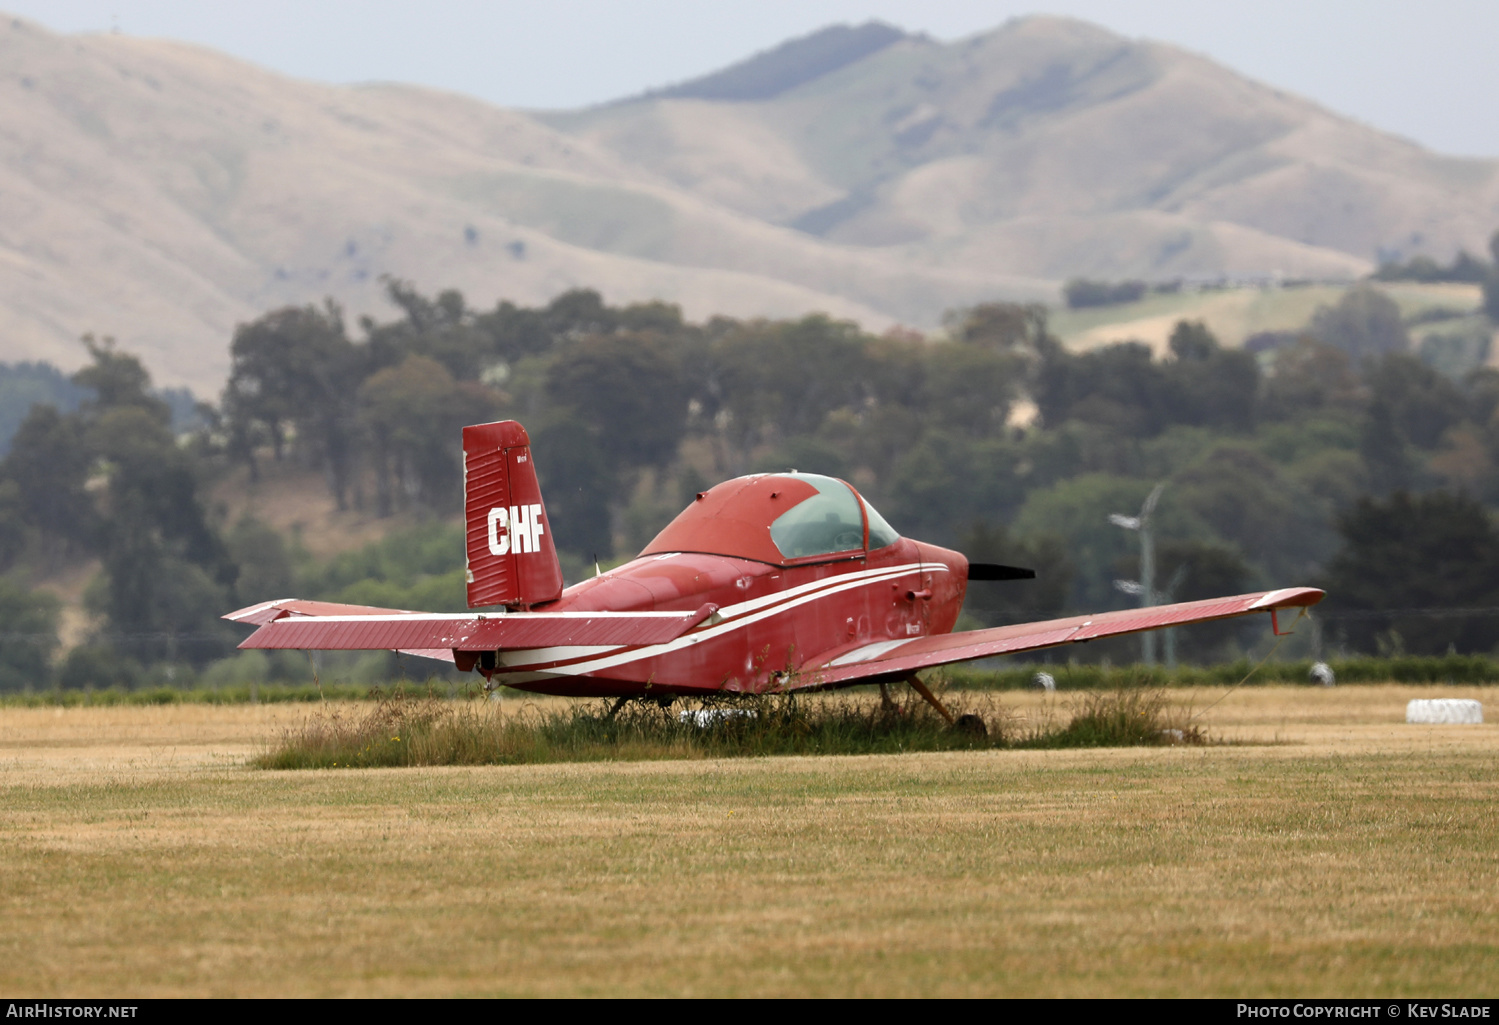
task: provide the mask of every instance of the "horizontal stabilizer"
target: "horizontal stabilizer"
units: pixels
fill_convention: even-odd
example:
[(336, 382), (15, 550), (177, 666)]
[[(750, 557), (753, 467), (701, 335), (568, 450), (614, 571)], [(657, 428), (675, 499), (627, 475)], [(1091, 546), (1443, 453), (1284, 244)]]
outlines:
[(407, 610), (297, 599), (278, 599), (237, 610), (220, 617), (226, 620), (260, 626), (289, 615), (312, 616), (382, 616), (410, 614)]
[(1220, 620), (1255, 613), (1314, 605), (1324, 597), (1323, 590), (1301, 587), (1038, 622), (864, 645), (801, 667), (801, 685), (813, 687), (864, 680), (898, 679), (917, 671), (953, 663), (1043, 649), (1068, 644), (1174, 626)]
[[(573, 645), (594, 646), (631, 646), (670, 642), (713, 616), (718, 607), (709, 604), (693, 612), (545, 612), (433, 614), (381, 610), (312, 615), (289, 609), (267, 622), (241, 644), (240, 648), (323, 650), (398, 650), (426, 654), (434, 650), (483, 652)], [(238, 621), (255, 622), (248, 614)], [(291, 603), (276, 603), (284, 608)]]

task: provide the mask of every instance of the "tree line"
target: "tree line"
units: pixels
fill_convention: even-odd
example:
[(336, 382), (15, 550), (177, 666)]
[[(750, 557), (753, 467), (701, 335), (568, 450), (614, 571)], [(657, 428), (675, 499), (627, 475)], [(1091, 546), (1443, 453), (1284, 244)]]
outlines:
[[(1129, 604), (1112, 582), (1134, 575), (1137, 539), (1109, 523), (1109, 513), (1131, 514), (1161, 481), (1159, 579), (1181, 600), (1275, 584), (1326, 582), (1339, 641), (1354, 650), (1433, 651), (1485, 648), (1482, 614), (1382, 616), (1380, 608), (1499, 606), (1489, 509), (1499, 502), (1499, 374), (1482, 367), (1454, 375), (1415, 354), (1398, 307), (1373, 286), (1355, 287), (1299, 330), (1250, 349), (1227, 349), (1199, 322), (1178, 323), (1164, 359), (1137, 342), (1072, 353), (1050, 331), (1043, 306), (991, 303), (952, 313), (939, 340), (896, 330), (881, 336), (833, 319), (687, 321), (666, 303), (611, 306), (592, 290), (570, 290), (544, 306), (474, 309), (454, 290), (430, 296), (391, 281), (395, 318), (350, 325), (335, 305), (280, 308), (239, 327), (230, 342), (231, 376), (217, 406), (199, 408), (195, 429), (182, 431), (138, 360), (105, 341), (87, 341), (92, 362), (70, 380), (82, 397), (71, 411), (39, 403), (25, 416), (0, 467), (0, 571), (98, 557), (103, 568), (86, 599), (101, 628), (61, 669), (75, 681), (123, 651), (142, 663), (202, 665), (229, 652), (235, 633), (215, 619), (225, 609), (310, 586), (317, 597), (391, 591), (352, 561), (337, 573), (310, 569), (292, 540), (255, 521), (220, 522), (205, 505), (205, 484), (236, 469), (255, 476), (277, 461), (319, 473), (334, 504), (385, 516), (404, 511), (450, 522), (461, 505), (460, 427), (509, 416), (529, 427), (556, 538), (571, 576), (639, 550), (699, 489), (742, 472), (796, 468), (841, 476), (857, 485), (901, 532), (965, 550), (972, 558), (1036, 565), (1037, 582), (974, 588), (970, 626)], [(0, 588), (0, 605), (43, 624), (54, 610), (12, 576)], [(460, 545), (444, 561), (439, 544), (402, 587), (458, 578)], [(1186, 641), (1185, 658), (1222, 658), (1242, 642), (1231, 628)], [(1395, 562), (1377, 553), (1392, 545), (1425, 555)], [(39, 671), (48, 653), (12, 671), (9, 683)], [(1468, 538), (1476, 555), (1460, 557), (1448, 537)], [(1399, 581), (1378, 576), (1399, 562)]]

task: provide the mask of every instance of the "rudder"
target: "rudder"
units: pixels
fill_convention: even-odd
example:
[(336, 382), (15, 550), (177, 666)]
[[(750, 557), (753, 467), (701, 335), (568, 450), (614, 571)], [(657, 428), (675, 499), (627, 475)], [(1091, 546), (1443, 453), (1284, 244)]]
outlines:
[(467, 603), (470, 608), (497, 605), (529, 607), (557, 600), (562, 591), (563, 576), (541, 495), (526, 431), (517, 421), (504, 421), (463, 427)]

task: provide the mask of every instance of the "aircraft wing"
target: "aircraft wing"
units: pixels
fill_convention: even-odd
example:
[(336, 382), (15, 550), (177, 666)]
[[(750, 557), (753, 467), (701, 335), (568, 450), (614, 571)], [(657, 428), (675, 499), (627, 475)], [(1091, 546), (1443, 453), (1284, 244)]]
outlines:
[(239, 648), (325, 650), (393, 650), (453, 661), (455, 650), (475, 652), (574, 645), (625, 646), (666, 643), (713, 617), (718, 607), (709, 603), (694, 612), (512, 612), (423, 613), (287, 599), (239, 610), (223, 618), (260, 626)]
[(957, 662), (1012, 654), (1172, 626), (1220, 620), (1255, 613), (1310, 606), (1321, 600), (1325, 592), (1312, 588), (1288, 588), (1271, 591), (978, 630), (867, 644), (801, 667), (803, 686), (816, 686), (865, 680), (898, 679), (917, 671)]

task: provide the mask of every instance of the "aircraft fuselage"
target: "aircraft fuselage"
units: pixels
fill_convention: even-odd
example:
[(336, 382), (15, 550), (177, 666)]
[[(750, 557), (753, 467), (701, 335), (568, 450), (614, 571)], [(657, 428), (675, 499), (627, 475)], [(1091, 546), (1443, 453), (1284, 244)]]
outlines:
[(803, 666), (821, 665), (911, 638), (952, 631), (966, 592), (968, 562), (962, 554), (903, 537), (880, 550), (786, 567), (727, 556), (688, 552), (651, 553), (567, 589), (550, 609), (558, 611), (692, 611), (709, 602), (719, 607), (713, 623), (664, 644), (638, 646), (581, 646), (502, 651), (479, 670), (496, 683), (542, 693), (601, 696), (638, 694), (644, 684), (664, 696), (712, 692), (759, 693), (787, 686), (816, 686), (816, 680), (796, 678)]

